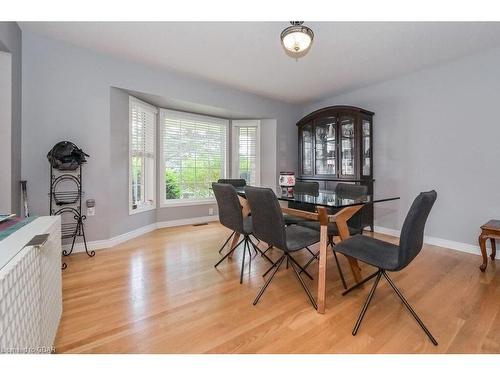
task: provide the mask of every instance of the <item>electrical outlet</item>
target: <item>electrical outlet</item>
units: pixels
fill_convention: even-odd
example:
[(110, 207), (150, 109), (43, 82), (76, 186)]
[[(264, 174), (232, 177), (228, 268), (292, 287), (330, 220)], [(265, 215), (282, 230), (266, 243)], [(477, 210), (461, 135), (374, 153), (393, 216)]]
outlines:
[(214, 215), (214, 209), (213, 208), (209, 208), (208, 212), (210, 216), (211, 215)]
[(95, 207), (88, 207), (87, 210), (87, 215), (85, 216), (94, 216), (95, 214)]

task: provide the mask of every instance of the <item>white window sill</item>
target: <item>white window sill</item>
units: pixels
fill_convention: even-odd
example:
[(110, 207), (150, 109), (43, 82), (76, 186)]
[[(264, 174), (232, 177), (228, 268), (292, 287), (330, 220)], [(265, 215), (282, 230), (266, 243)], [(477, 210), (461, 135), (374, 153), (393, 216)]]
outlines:
[(187, 199), (185, 200), (180, 199), (178, 200), (165, 201), (160, 204), (160, 208), (175, 207), (190, 206), (205, 205), (216, 204), (216, 200), (214, 199), (209, 199), (189, 200)]
[(131, 215), (144, 212), (150, 211), (156, 209), (156, 204), (152, 204), (154, 205), (146, 206), (139, 207), (135, 209), (129, 209), (129, 215)]

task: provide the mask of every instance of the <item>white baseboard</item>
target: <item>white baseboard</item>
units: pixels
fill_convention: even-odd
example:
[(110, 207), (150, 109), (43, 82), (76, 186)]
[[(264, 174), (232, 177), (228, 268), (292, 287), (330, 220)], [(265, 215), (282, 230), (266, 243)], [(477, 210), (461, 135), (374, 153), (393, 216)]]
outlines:
[[(197, 224), (216, 221), (218, 220), (218, 215), (207, 216), (158, 222), (147, 225), (134, 230), (111, 238), (106, 240), (100, 240), (87, 242), (87, 247), (89, 251), (110, 248), (119, 244), (155, 230), (163, 228)], [(423, 241), (427, 244), (438, 246), (450, 249), (477, 255), (482, 254), (478, 245), (469, 244), (430, 236), (425, 236)], [(378, 233), (384, 234), (396, 237), (400, 237), (400, 231), (393, 229), (379, 226), (375, 226), (374, 231)], [(77, 253), (86, 251), (82, 242), (75, 244), (73, 252)], [(65, 244), (62, 249), (69, 250), (71, 244)], [(496, 257), (500, 260), (500, 252)]]
[(173, 220), (168, 221), (158, 222), (156, 224), (156, 228), (162, 228), (179, 226), (188, 225), (199, 224), (203, 223), (208, 222), (218, 221), (219, 219), (218, 215), (212, 215), (210, 216), (206, 216), (193, 218)]
[[(218, 221), (218, 215), (210, 215), (212, 216), (207, 216), (184, 219), (165, 221), (153, 223), (105, 240), (100, 240), (87, 242), (87, 247), (88, 251), (104, 249), (113, 247), (119, 244), (158, 229), (163, 228), (197, 224), (208, 222)], [(85, 248), (83, 242), (75, 243), (73, 253), (85, 252)], [(66, 244), (62, 246), (64, 250), (68, 250), (71, 248), (71, 244)]]
[[(481, 251), (479, 246), (477, 245), (460, 242), (429, 236), (424, 236), (424, 243), (428, 244), (442, 247), (463, 252), (469, 253), (477, 255), (481, 255)], [(392, 236), (400, 238), (400, 231), (388, 228), (377, 226), (373, 227), (375, 232)], [(500, 259), (500, 254), (497, 254), (496, 259)]]

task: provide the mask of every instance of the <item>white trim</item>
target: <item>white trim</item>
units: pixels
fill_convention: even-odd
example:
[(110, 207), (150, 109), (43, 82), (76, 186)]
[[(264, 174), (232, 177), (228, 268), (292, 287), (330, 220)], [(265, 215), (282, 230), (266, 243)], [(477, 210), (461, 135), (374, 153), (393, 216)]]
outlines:
[[(111, 238), (106, 240), (102, 240), (87, 242), (88, 251), (97, 250), (110, 248), (137, 237), (155, 230), (163, 228), (199, 224), (207, 222), (219, 221), (218, 215), (207, 216), (192, 218), (172, 220), (153, 223), (123, 234)], [(430, 236), (425, 236), (423, 241), (427, 244), (432, 245), (476, 255), (481, 255), (479, 246)], [(385, 234), (399, 238), (400, 234), (399, 230), (384, 227), (376, 226), (374, 228), (375, 233)], [(73, 253), (79, 253), (85, 251), (83, 243), (76, 243), (74, 248)], [(64, 250), (69, 250), (71, 244), (62, 245)], [(497, 255), (496, 259), (500, 259), (500, 255)]]
[[(431, 236), (424, 236), (424, 243), (441, 247), (454, 250), (468, 253), (477, 255), (481, 255), (481, 251), (479, 246), (471, 244), (449, 240)], [(378, 226), (374, 226), (374, 232), (388, 235), (400, 238), (400, 231), (394, 229)], [(496, 255), (496, 259), (500, 259), (500, 254)]]
[(168, 199), (170, 200), (165, 200), (161, 203), (160, 204), (160, 208), (177, 207), (187, 206), (210, 205), (215, 205), (217, 200), (213, 199), (198, 199), (200, 200), (194, 199)]
[(256, 180), (255, 185), (260, 187), (261, 175), (261, 154), (260, 145), (261, 141), (260, 137), (261, 127), (261, 120), (231, 120), (231, 134), (232, 132), (231, 141), (231, 174), (232, 178), (239, 178), (239, 155), (238, 148), (239, 144), (238, 139), (237, 128), (242, 127), (257, 127), (256, 138)]
[(137, 105), (141, 106), (154, 112), (155, 115), (158, 114), (158, 108), (133, 96), (129, 95), (129, 106), (131, 102)]
[(160, 222), (157, 222), (156, 225), (157, 229), (161, 229), (162, 228), (179, 226), (199, 224), (203, 223), (208, 222), (218, 221), (219, 219), (218, 215), (210, 215), (212, 216), (207, 216), (192, 218), (172, 220)]
[[(128, 160), (128, 171), (129, 177), (128, 190), (129, 194), (128, 205), (129, 216), (135, 214), (152, 210), (157, 208), (156, 190), (157, 188), (157, 154), (156, 150), (157, 142), (157, 130), (158, 118), (157, 120), (158, 109), (153, 106), (134, 97), (129, 95), (129, 125)], [(146, 206), (142, 206), (135, 209), (132, 208), (132, 162), (131, 164), (132, 156), (131, 138), (132, 126), (132, 104), (135, 104), (153, 112), (154, 124), (153, 128), (154, 134), (154, 143), (155, 147), (153, 159), (154, 163), (153, 186), (153, 204)]]
[[(124, 242), (153, 231), (162, 228), (180, 226), (198, 224), (208, 222), (218, 221), (218, 215), (210, 215), (212, 216), (197, 217), (195, 218), (181, 219), (166, 221), (153, 223), (105, 240), (100, 240), (87, 242), (87, 247), (89, 251), (111, 248)], [(75, 243), (73, 253), (85, 252), (85, 248), (83, 243)], [(65, 250), (69, 250), (72, 244), (66, 244), (61, 247)]]

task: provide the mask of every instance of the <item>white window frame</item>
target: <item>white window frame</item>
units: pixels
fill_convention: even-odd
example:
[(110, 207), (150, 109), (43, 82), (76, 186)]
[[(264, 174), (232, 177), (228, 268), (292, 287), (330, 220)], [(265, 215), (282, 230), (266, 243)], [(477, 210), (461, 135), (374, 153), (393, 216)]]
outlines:
[(261, 120), (232, 120), (232, 142), (231, 146), (232, 160), (232, 165), (231, 172), (232, 178), (239, 178), (239, 149), (238, 128), (253, 127), (257, 127), (256, 136), (256, 178), (255, 185), (260, 187), (261, 175), (261, 167), (260, 136)]
[[(229, 129), (230, 127), (229, 120), (222, 118), (212, 116), (193, 114), (188, 112), (178, 111), (162, 108), (160, 108), (159, 115), (160, 148), (160, 176), (164, 176), (165, 164), (164, 157), (163, 127), (163, 123), (162, 119), (164, 115), (169, 114), (186, 118), (205, 120), (208, 118), (216, 119), (218, 121), (223, 122), (223, 126), (225, 126), (226, 138), (226, 142), (224, 155), (225, 161), (222, 179), (229, 174)], [(173, 207), (190, 206), (214, 204), (216, 203), (215, 198), (205, 199), (165, 199), (166, 186), (164, 177), (158, 179), (160, 195), (160, 208)]]
[[(157, 140), (157, 129), (158, 119), (157, 117), (158, 111), (157, 107), (151, 105), (132, 96), (129, 96), (129, 141), (128, 146), (129, 152), (128, 163), (129, 185), (128, 184), (129, 198), (128, 206), (129, 208), (129, 215), (145, 212), (156, 209), (157, 207), (156, 190), (157, 180), (156, 182), (157, 174), (157, 154), (156, 150)], [(154, 151), (153, 195), (153, 204), (145, 206), (138, 207), (134, 209), (132, 207), (133, 204), (132, 199), (132, 105), (138, 105), (154, 113), (154, 142), (155, 146)]]

